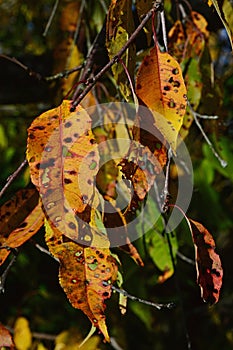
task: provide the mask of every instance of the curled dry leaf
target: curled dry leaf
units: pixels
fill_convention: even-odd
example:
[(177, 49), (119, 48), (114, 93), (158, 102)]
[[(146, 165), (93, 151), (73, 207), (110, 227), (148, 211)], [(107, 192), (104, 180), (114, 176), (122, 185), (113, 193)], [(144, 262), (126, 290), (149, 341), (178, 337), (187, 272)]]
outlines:
[(211, 304), (215, 304), (219, 300), (219, 296), (222, 284), (223, 272), (221, 261), (219, 255), (215, 251), (216, 246), (214, 240), (212, 236), (206, 228), (201, 224), (193, 220), (189, 219), (191, 225), (192, 231), (193, 240), (195, 247), (196, 253), (197, 275), (197, 280), (199, 285), (201, 289), (201, 293), (203, 300)]
[(161, 53), (157, 44), (144, 59), (138, 71), (136, 83), (136, 93), (138, 97), (152, 112), (154, 119), (153, 125), (159, 130), (171, 147), (174, 153), (176, 152), (176, 145), (178, 134), (182, 124), (187, 102), (186, 98), (187, 91), (183, 79), (181, 69), (177, 61), (171, 56), (167, 52)]

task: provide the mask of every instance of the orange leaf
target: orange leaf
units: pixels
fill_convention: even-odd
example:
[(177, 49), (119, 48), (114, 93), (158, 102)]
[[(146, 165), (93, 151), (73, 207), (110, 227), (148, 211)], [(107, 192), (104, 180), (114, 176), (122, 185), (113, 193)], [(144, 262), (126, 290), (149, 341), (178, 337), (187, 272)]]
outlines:
[(75, 240), (80, 240), (76, 214), (83, 213), (93, 202), (94, 195), (97, 190), (94, 186), (94, 178), (97, 174), (99, 158), (97, 147), (91, 128), (91, 120), (89, 116), (81, 106), (78, 106), (75, 112), (70, 113), (70, 101), (64, 101), (60, 106), (44, 113), (34, 120), (28, 131), (28, 135), (27, 158), (29, 163), (31, 176), (32, 181), (39, 190), (45, 212), (50, 221), (65, 235)]
[(184, 58), (185, 50), (184, 52), (186, 37), (185, 39), (185, 34), (183, 26), (181, 21), (177, 20), (174, 24), (170, 30), (168, 34), (168, 48), (171, 55), (179, 62), (181, 62)]
[(40, 229), (43, 224), (44, 220), (44, 214), (41, 208), (41, 204), (35, 204), (38, 203), (38, 193), (35, 189), (19, 190), (14, 197), (3, 205), (0, 209), (1, 216), (0, 227), (0, 247), (1, 245), (0, 254), (0, 264), (3, 264), (6, 259), (10, 253), (9, 248), (16, 248), (22, 245), (28, 240)]
[(183, 79), (181, 69), (177, 61), (167, 53), (161, 53), (157, 44), (144, 59), (139, 69), (136, 84), (136, 92), (141, 101), (152, 111), (154, 119), (154, 125), (161, 133), (169, 144), (175, 153), (178, 133), (181, 127), (186, 107), (186, 93), (187, 93)]
[(222, 284), (223, 270), (221, 265), (221, 261), (219, 255), (215, 251), (216, 246), (214, 240), (212, 236), (206, 228), (201, 224), (193, 220), (189, 219), (191, 224), (193, 239), (195, 245), (196, 251), (196, 259), (198, 275), (197, 279), (200, 286), (203, 300), (211, 304), (215, 304), (219, 299), (219, 295)]
[[(51, 228), (47, 221), (46, 226), (46, 240), (50, 251), (54, 256), (60, 260), (60, 264), (59, 277), (60, 283), (73, 307), (80, 309), (86, 314), (94, 326), (98, 328), (102, 333), (107, 341), (109, 341), (109, 337), (105, 322), (105, 317), (104, 313), (105, 307), (105, 299), (110, 298), (111, 294), (111, 288), (110, 284), (116, 280), (117, 276), (117, 267), (115, 259), (112, 257), (108, 248), (102, 248), (86, 247), (78, 244), (67, 239), (67, 237), (64, 241), (64, 237), (55, 227)], [(109, 284), (106, 287), (103, 283), (103, 281)]]

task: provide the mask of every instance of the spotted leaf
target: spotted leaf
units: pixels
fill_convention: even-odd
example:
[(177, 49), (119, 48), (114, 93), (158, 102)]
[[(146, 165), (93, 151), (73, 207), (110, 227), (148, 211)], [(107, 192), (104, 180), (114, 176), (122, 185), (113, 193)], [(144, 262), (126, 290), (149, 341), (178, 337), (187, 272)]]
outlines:
[(41, 208), (41, 204), (37, 202), (39, 198), (38, 193), (35, 189), (25, 189), (17, 192), (13, 198), (5, 203), (0, 209), (1, 216), (0, 223), (0, 264), (3, 264), (6, 259), (10, 253), (10, 248), (16, 248), (22, 245), (34, 235), (35, 235), (42, 226), (44, 222), (44, 214)]
[[(27, 158), (29, 163), (32, 182), (34, 183), (40, 193), (44, 210), (46, 215), (53, 224), (65, 235), (75, 240), (83, 240), (79, 236), (79, 232), (76, 215), (83, 214), (86, 208), (85, 222), (89, 221), (88, 207), (93, 204), (93, 198), (98, 199), (95, 195), (94, 177), (96, 176), (98, 169), (99, 156), (95, 139), (91, 129), (91, 120), (89, 116), (82, 107), (78, 106), (75, 112), (70, 113), (70, 101), (64, 101), (60, 106), (44, 113), (35, 119), (28, 130)], [(88, 244), (92, 243), (88, 240)]]
[(54, 226), (52, 229), (48, 222), (46, 222), (46, 241), (50, 251), (60, 262), (59, 279), (60, 283), (73, 307), (82, 310), (87, 316), (95, 327), (99, 329), (104, 336), (106, 341), (110, 341), (105, 321), (105, 300), (111, 296), (111, 284), (117, 279), (117, 267), (115, 259), (112, 257), (108, 248), (102, 248), (102, 249), (80, 245), (64, 237)]
[(203, 300), (211, 304), (215, 304), (219, 300), (219, 296), (222, 284), (223, 272), (221, 261), (219, 255), (215, 251), (215, 242), (212, 236), (206, 228), (201, 224), (193, 220), (189, 219), (191, 225), (193, 241), (195, 246), (196, 253), (197, 275), (197, 281), (201, 289), (201, 293)]
[(173, 151), (175, 152), (178, 133), (181, 127), (186, 107), (186, 90), (182, 75), (181, 68), (175, 59), (167, 53), (161, 53), (157, 44), (144, 59), (138, 71), (136, 85), (136, 93), (140, 100), (152, 111), (154, 119), (154, 124), (170, 145)]
[[(134, 29), (134, 23), (132, 9), (132, 1), (121, 0), (121, 1), (112, 0), (108, 10), (106, 28), (106, 46), (110, 59), (114, 57), (124, 45), (129, 38)], [(114, 77), (119, 88), (123, 96), (124, 96), (127, 101), (131, 92), (129, 86), (129, 82), (127, 76), (121, 63), (113, 65), (112, 69)], [(124, 62), (132, 79), (133, 79), (135, 64), (135, 45), (133, 42), (122, 57), (122, 59)]]

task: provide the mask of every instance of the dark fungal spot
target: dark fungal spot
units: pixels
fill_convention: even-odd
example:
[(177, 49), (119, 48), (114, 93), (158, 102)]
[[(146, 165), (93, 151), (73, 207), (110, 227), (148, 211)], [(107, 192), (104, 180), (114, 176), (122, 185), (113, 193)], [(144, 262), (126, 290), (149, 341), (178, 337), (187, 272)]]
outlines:
[(34, 134), (29, 134), (29, 138), (31, 139), (35, 139), (35, 138)]
[(69, 222), (68, 226), (70, 226), (68, 227), (74, 230), (76, 227), (76, 226), (73, 222)]
[(76, 175), (78, 173), (74, 170), (72, 170), (67, 172), (71, 175)]
[(108, 297), (109, 295), (109, 293), (108, 292), (104, 292), (103, 295), (104, 297)]
[(172, 74), (177, 75), (179, 72), (178, 68), (174, 68), (173, 70), (172, 68)]
[(103, 259), (104, 258), (104, 254), (102, 253), (100, 253), (99, 256), (100, 259)]
[(70, 137), (68, 137), (64, 139), (64, 142), (69, 143), (73, 142), (72, 141), (72, 138)]
[(217, 276), (218, 277), (222, 276), (221, 275), (219, 271), (218, 271), (214, 268), (211, 270), (211, 274), (213, 274)]
[(137, 89), (141, 89), (142, 88), (141, 84), (137, 84)]
[(164, 86), (164, 90), (166, 91), (169, 91), (171, 89), (170, 86), (166, 85), (168, 86)]
[(88, 179), (87, 182), (89, 185), (92, 185), (92, 180), (90, 179)]
[(68, 128), (73, 124), (71, 122), (66, 122), (64, 126), (66, 127), (64, 128)]
[(90, 142), (91, 144), (95, 144), (96, 142), (96, 140), (95, 139), (91, 139)]
[(36, 167), (39, 165), (38, 169), (41, 168), (41, 169), (45, 169), (49, 167), (53, 167), (55, 164), (55, 160), (57, 159), (53, 158), (50, 158), (48, 161), (40, 164), (38, 163)]
[(45, 126), (36, 126), (31, 129), (33, 130), (44, 130), (45, 128)]
[(175, 108), (176, 106), (175, 102), (173, 102), (175, 101), (171, 99), (168, 103), (168, 106), (171, 108)]
[(174, 80), (172, 85), (175, 87), (180, 87), (180, 82), (176, 80)]
[(74, 133), (74, 137), (77, 138), (79, 137), (79, 134), (78, 133)]
[(170, 63), (172, 61), (169, 59), (168, 58), (167, 63)]
[(67, 178), (65, 178), (64, 181), (65, 184), (69, 184), (72, 183), (72, 180), (71, 180)]

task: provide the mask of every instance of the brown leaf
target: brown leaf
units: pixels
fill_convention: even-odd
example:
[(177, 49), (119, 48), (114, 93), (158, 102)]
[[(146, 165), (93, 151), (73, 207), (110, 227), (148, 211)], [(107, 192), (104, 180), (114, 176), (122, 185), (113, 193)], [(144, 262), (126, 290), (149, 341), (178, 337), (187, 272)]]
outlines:
[(219, 296), (222, 284), (223, 272), (221, 261), (219, 255), (215, 251), (216, 246), (214, 240), (212, 236), (206, 228), (201, 224), (193, 220), (189, 219), (191, 226), (192, 230), (193, 240), (196, 250), (197, 276), (197, 280), (199, 285), (201, 289), (201, 293), (203, 300), (211, 304), (215, 304), (219, 300)]
[[(16, 248), (22, 245), (34, 235), (35, 235), (42, 226), (44, 222), (44, 214), (41, 207), (41, 203), (38, 202), (38, 192), (34, 189), (29, 189), (27, 190), (22, 190), (18, 191), (14, 197), (3, 205), (0, 209), (1, 214), (0, 229), (0, 265), (3, 264), (6, 259), (10, 253), (10, 248)], [(36, 206), (35, 207), (35, 203), (38, 203)]]

